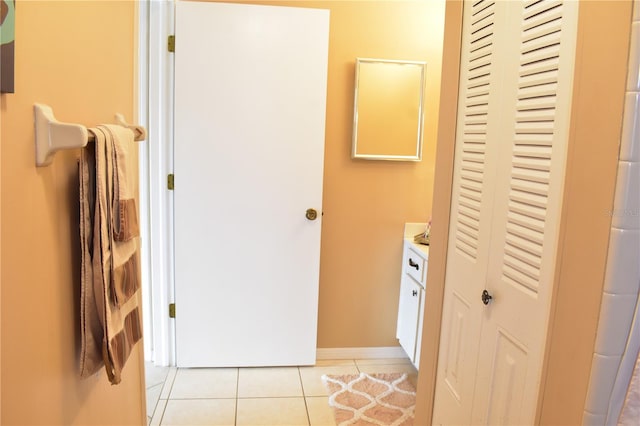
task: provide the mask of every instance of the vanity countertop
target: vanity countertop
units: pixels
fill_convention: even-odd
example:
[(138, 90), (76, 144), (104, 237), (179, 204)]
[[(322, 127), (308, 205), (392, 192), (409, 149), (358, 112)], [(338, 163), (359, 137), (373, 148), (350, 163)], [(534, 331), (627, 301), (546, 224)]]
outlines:
[(405, 223), (404, 232), (404, 238), (405, 242), (411, 245), (414, 249), (418, 250), (424, 254), (426, 259), (428, 259), (429, 251), (429, 247), (430, 246), (416, 243), (413, 240), (414, 236), (424, 231), (426, 223)]

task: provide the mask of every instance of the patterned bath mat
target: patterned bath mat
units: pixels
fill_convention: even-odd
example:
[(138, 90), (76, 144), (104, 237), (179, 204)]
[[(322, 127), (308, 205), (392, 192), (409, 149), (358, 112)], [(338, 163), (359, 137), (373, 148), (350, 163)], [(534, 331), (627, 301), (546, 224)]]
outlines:
[(415, 387), (408, 379), (407, 374), (396, 373), (380, 374), (371, 374), (361, 373), (357, 375), (323, 375), (322, 380), (329, 392), (329, 405), (333, 407), (337, 426), (353, 425), (358, 426), (409, 426), (413, 425), (415, 405)]

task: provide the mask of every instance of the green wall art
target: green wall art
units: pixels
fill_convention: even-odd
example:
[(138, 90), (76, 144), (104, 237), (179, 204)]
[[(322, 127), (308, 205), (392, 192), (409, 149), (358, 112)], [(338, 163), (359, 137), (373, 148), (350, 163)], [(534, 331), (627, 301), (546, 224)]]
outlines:
[(5, 93), (14, 93), (14, 63), (15, 41), (15, 0), (0, 0), (0, 92)]

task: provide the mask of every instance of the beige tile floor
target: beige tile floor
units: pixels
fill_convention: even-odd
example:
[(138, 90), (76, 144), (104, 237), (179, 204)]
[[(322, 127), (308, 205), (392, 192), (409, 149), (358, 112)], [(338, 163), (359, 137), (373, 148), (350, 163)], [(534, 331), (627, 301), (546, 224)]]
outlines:
[(417, 372), (407, 358), (392, 359), (321, 360), (314, 366), (261, 368), (222, 368), (188, 369), (169, 367), (155, 367), (149, 362), (146, 367), (148, 425), (167, 426), (229, 425), (248, 426), (308, 425), (313, 426), (335, 425), (332, 411), (328, 404), (327, 393), (321, 380), (322, 374), (342, 374), (406, 372), (415, 383)]

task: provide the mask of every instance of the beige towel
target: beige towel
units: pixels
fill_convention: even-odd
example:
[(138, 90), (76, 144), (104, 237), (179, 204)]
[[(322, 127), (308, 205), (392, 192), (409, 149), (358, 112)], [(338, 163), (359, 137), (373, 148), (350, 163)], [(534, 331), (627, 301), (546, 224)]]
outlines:
[(81, 153), (80, 180), (82, 266), (82, 302), (81, 313), (82, 335), (82, 349), (80, 362), (81, 376), (86, 377), (95, 373), (104, 365), (111, 383), (116, 384), (121, 381), (121, 373), (134, 345), (142, 338), (141, 317), (139, 302), (140, 272), (139, 261), (139, 228), (136, 201), (138, 189), (136, 145), (131, 130), (120, 126), (104, 125), (90, 130), (96, 137), (95, 144), (89, 146)]

